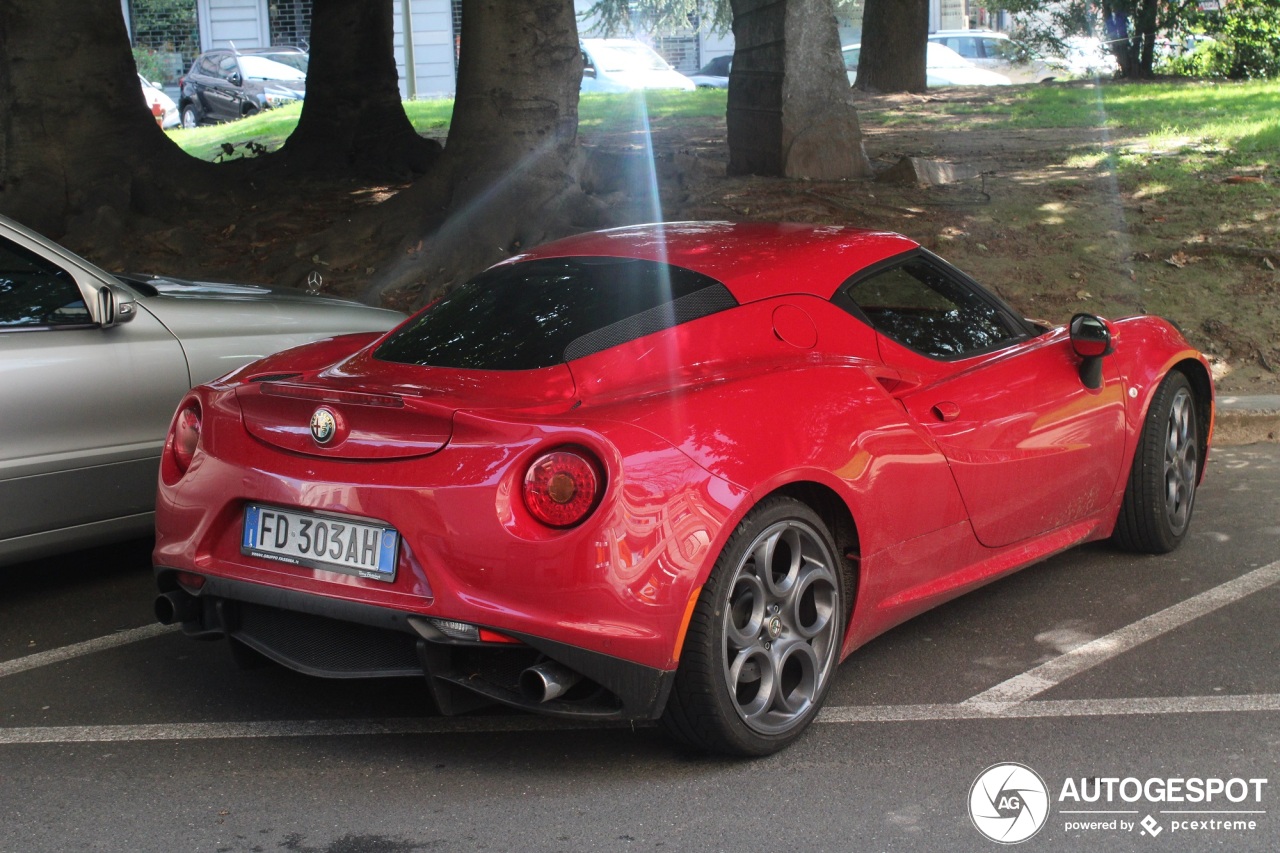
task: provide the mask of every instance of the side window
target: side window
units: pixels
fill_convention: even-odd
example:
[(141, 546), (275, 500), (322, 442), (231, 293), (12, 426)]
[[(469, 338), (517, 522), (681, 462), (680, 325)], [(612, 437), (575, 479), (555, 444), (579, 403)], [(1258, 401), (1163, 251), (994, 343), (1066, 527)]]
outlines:
[(593, 62), (590, 56), (584, 51), (581, 53), (584, 70), (584, 74), (588, 70), (594, 71), (595, 70)]
[(969, 59), (981, 58), (982, 55), (979, 48), (978, 40), (971, 37), (948, 39), (948, 46), (957, 52), (962, 56)]
[(1023, 333), (1012, 325), (997, 306), (927, 262), (916, 259), (865, 278), (846, 288), (844, 292), (879, 332), (913, 350), (938, 359), (953, 359), (996, 348), (1021, 337)]
[(6, 329), (89, 325), (93, 321), (77, 284), (69, 273), (32, 252), (6, 240), (0, 240), (0, 332)]
[(206, 55), (201, 58), (199, 64), (199, 72), (201, 75), (213, 77), (219, 76), (218, 66), (214, 57)]
[(1022, 60), (1025, 54), (1020, 45), (1011, 40), (995, 39), (983, 39), (985, 54), (988, 58), (999, 58), (1006, 61), (1015, 62)]
[(224, 55), (219, 61), (217, 75), (229, 81), (239, 70), (237, 61), (235, 55)]

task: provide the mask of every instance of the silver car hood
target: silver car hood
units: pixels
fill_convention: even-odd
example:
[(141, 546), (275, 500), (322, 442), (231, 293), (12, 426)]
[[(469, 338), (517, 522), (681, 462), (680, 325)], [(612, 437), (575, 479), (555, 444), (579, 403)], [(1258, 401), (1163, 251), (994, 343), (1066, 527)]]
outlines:
[(138, 304), (162, 323), (181, 343), (188, 359), (193, 384), (208, 381), (247, 362), (281, 350), (323, 338), (355, 332), (385, 331), (399, 324), (406, 316), (399, 312), (332, 297), (310, 295), (294, 289), (256, 285), (190, 281), (169, 277), (126, 275), (117, 277), (136, 295)]

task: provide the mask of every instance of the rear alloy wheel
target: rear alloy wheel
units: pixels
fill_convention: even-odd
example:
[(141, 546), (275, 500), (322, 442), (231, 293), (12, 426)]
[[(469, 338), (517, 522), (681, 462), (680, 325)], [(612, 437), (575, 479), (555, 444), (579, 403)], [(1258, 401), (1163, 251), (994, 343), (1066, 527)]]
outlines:
[(1174, 370), (1166, 376), (1155, 394), (1142, 429), (1113, 538), (1118, 545), (1128, 550), (1157, 554), (1170, 552), (1179, 546), (1189, 527), (1201, 465), (1200, 423), (1193, 391), (1185, 375)]
[(844, 610), (837, 550), (825, 525), (808, 506), (788, 498), (776, 498), (761, 504), (747, 516), (730, 538), (702, 592), (688, 630), (673, 691), (662, 721), (675, 736), (698, 749), (741, 755), (767, 755), (782, 748), (798, 737), (817, 715), (835, 672), (843, 633)]

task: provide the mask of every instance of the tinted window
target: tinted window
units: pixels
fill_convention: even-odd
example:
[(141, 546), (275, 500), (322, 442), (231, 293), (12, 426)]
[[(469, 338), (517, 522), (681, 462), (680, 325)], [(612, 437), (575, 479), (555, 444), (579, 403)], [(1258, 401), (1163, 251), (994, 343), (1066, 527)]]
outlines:
[(955, 358), (994, 348), (1022, 336), (1000, 309), (973, 290), (956, 281), (934, 266), (921, 260), (912, 260), (854, 283), (844, 291), (878, 331), (913, 350), (938, 358)]
[(486, 370), (522, 370), (542, 368), (581, 357), (737, 305), (726, 288), (711, 278), (685, 269), (651, 261), (608, 258), (562, 258), (533, 261), (491, 269), (445, 296), (380, 346), (374, 356), (387, 361), (434, 366)]
[(230, 80), (239, 70), (236, 57), (232, 55), (224, 55), (218, 59), (218, 75), (226, 79)]
[(75, 281), (68, 272), (20, 246), (4, 240), (0, 242), (0, 329), (20, 327), (50, 327), (88, 324), (92, 322), (87, 306)]

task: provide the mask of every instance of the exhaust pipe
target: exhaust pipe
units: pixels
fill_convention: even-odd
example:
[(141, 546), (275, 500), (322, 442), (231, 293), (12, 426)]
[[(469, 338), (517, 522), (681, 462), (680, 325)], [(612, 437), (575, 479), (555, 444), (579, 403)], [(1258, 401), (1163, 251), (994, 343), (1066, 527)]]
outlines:
[(184, 623), (197, 620), (201, 615), (201, 605), (198, 599), (181, 590), (175, 590), (159, 595), (154, 602), (154, 610), (156, 618), (161, 624), (168, 625), (179, 623)]
[(520, 689), (524, 697), (532, 702), (543, 703), (558, 698), (567, 692), (583, 678), (580, 674), (554, 661), (546, 661), (523, 670), (519, 678)]

